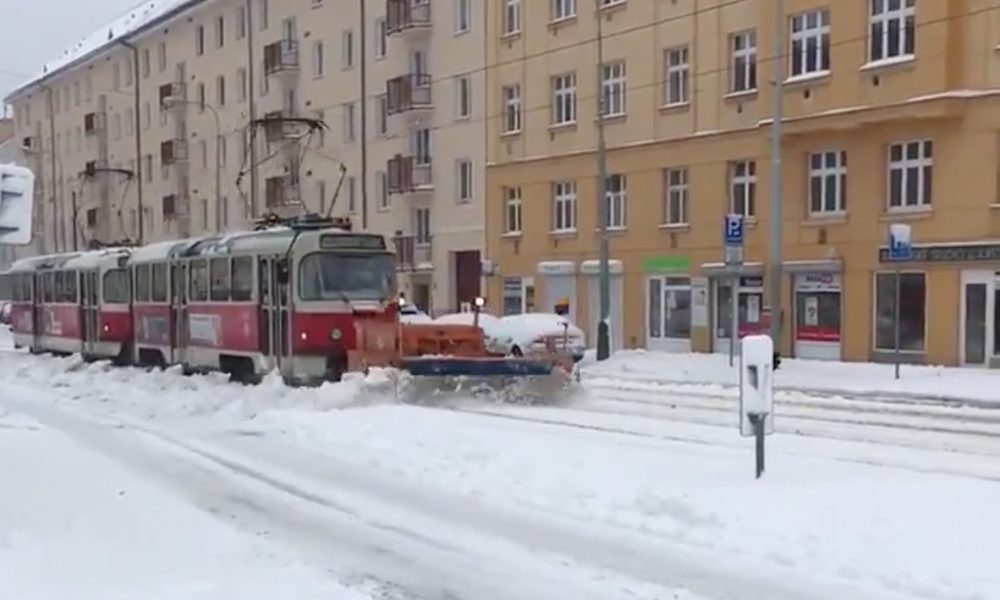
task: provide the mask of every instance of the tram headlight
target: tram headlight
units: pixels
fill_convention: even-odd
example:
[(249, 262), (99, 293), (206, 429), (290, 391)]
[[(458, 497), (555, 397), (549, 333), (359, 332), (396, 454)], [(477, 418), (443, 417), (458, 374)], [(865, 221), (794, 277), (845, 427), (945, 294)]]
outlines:
[(341, 339), (342, 335), (342, 331), (338, 328), (334, 328), (331, 332), (330, 335), (331, 339), (336, 341)]

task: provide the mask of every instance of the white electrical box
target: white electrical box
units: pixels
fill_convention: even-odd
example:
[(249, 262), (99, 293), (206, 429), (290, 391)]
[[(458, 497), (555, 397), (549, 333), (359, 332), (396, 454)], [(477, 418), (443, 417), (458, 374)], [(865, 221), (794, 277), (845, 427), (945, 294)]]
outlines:
[(29, 169), (13, 165), (0, 164), (0, 245), (8, 244), (13, 245), (26, 245), (31, 243), (32, 237), (32, 227), (34, 195), (34, 174)]
[(766, 335), (749, 335), (741, 340), (740, 367), (740, 435), (749, 436), (755, 435), (751, 415), (758, 415), (764, 419), (766, 434), (773, 433), (773, 403), (774, 347), (771, 338)]

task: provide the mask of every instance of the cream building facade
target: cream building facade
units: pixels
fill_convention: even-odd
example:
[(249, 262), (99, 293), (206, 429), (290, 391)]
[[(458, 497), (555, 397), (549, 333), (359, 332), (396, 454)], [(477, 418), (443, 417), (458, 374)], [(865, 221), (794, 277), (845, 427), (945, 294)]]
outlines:
[(404, 288), (427, 310), (454, 310), (480, 293), (485, 191), (485, 16), (481, 5), (468, 0), (159, 0), (141, 5), (93, 35), (6, 98), (14, 109), (16, 135), (38, 179), (40, 241), (46, 252), (83, 248), (93, 242), (152, 241), (239, 229), (266, 212), (350, 214), (356, 226), (394, 237), (400, 254)]
[[(995, 0), (784, 0), (783, 30), (775, 32), (775, 2), (706, 0), (647, 1), (623, 0), (498, 1), (489, 19), (487, 252), (499, 269), (489, 286), (491, 303), (506, 312), (546, 310), (563, 296), (572, 299), (572, 314), (594, 338), (598, 304), (596, 134), (599, 88), (606, 107), (612, 305), (610, 311), (613, 347), (726, 352), (733, 334), (729, 310), (736, 301), (739, 335), (765, 331), (770, 314), (765, 271), (768, 231), (776, 225), (769, 210), (774, 39), (781, 36), (784, 130), (781, 147), (783, 211), (782, 349), (783, 355), (852, 360), (890, 360), (894, 353), (895, 269), (886, 256), (887, 228), (895, 222), (912, 225), (915, 256), (901, 267), (901, 351), (906, 361), (1000, 367), (1000, 3)], [(744, 267), (734, 270), (723, 265), (723, 220), (727, 213), (743, 214), (747, 225)], [(596, 38), (596, 18), (603, 18), (604, 62), (599, 66)]]

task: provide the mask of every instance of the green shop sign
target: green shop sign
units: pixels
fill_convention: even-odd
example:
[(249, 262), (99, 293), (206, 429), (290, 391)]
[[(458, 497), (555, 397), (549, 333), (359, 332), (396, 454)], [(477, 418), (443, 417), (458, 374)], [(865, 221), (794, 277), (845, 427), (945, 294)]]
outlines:
[(690, 260), (685, 256), (662, 255), (647, 257), (643, 260), (643, 268), (646, 273), (688, 273), (690, 270)]

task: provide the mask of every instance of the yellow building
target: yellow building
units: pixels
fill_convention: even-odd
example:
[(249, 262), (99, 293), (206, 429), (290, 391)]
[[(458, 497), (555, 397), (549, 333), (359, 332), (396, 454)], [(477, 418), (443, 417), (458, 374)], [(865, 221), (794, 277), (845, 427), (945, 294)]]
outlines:
[[(500, 0), (488, 22), (487, 251), (496, 268), (489, 285), (491, 302), (505, 312), (545, 310), (565, 295), (572, 298), (571, 312), (593, 339), (597, 317), (597, 89), (605, 98), (612, 289), (611, 323), (613, 347), (727, 352), (733, 282), (738, 280), (739, 333), (765, 330), (767, 237), (773, 224), (769, 210), (774, 2), (759, 0), (598, 0), (603, 21), (603, 66), (598, 59), (593, 0)], [(1000, 367), (1000, 0), (785, 0), (782, 71), (784, 84), (782, 341), (783, 355), (880, 361), (893, 356), (894, 266), (884, 257), (888, 226), (896, 222), (912, 225), (915, 253), (901, 273), (901, 346), (907, 361)], [(723, 220), (729, 212), (746, 215), (745, 265), (739, 273), (723, 265)]]

